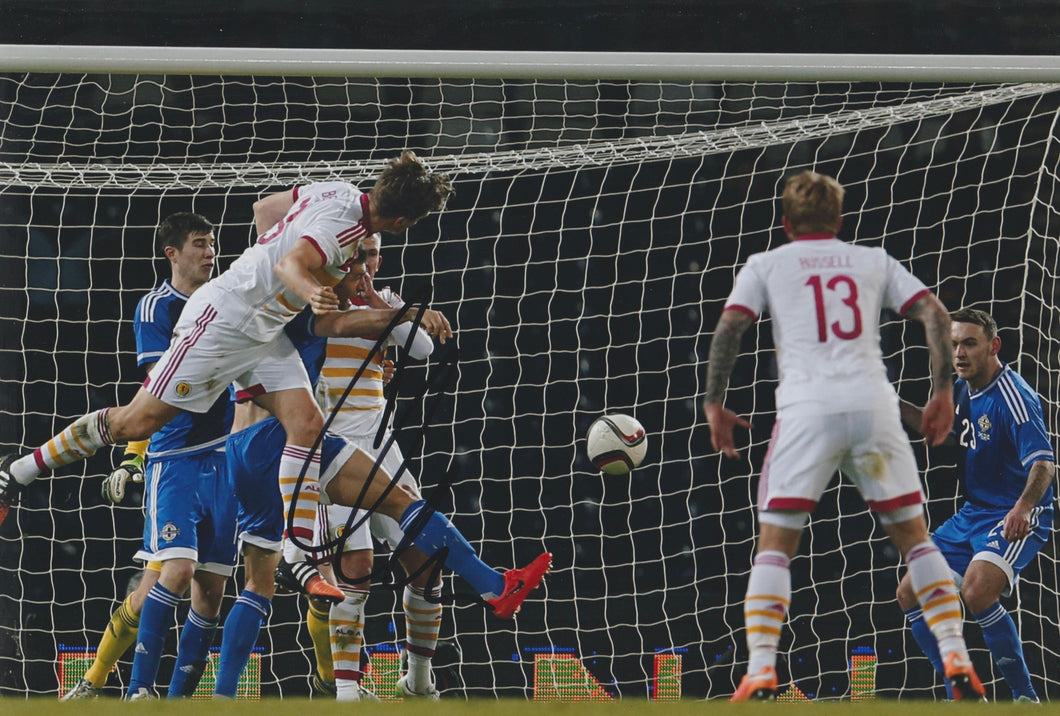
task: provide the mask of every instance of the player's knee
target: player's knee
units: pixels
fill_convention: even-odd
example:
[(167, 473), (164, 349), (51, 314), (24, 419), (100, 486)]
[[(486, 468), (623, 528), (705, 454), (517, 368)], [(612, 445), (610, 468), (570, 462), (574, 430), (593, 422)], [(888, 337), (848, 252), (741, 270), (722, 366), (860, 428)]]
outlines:
[(977, 580), (966, 579), (961, 587), (961, 596), (966, 607), (971, 614), (980, 614), (997, 602), (1000, 597), (1000, 593), (991, 587)]
[(164, 426), (180, 411), (164, 403), (142, 388), (128, 405), (114, 407), (107, 411), (107, 427), (112, 439), (118, 442), (145, 440)]
[(311, 432), (315, 438), (323, 430), (324, 418), (319, 410), (308, 411), (304, 418), (306, 430)]
[(134, 441), (148, 439), (157, 428), (149, 417), (131, 406), (121, 406), (107, 411), (107, 428), (114, 441), (119, 442)]
[(293, 444), (310, 446), (315, 442), (323, 429), (324, 420), (318, 412), (312, 413), (306, 412), (290, 425), (284, 426), (287, 433), (289, 442)]
[(280, 552), (258, 546), (248, 542), (244, 548), (245, 590), (259, 595), (271, 601), (275, 592), (275, 570), (280, 560)]
[(357, 550), (343, 554), (340, 565), (340, 570), (336, 572), (336, 577), (340, 582), (366, 590), (370, 587), (370, 576), (373, 565), (373, 550)]
[(159, 581), (168, 589), (178, 595), (183, 595), (190, 585), (195, 572), (195, 563), (188, 559), (174, 559), (166, 561), (163, 565), (162, 574)]
[(225, 590), (225, 578), (218, 579), (219, 575), (211, 575), (203, 579), (202, 572), (197, 572), (194, 584), (197, 586), (193, 592), (192, 606), (201, 615), (210, 618), (216, 617), (219, 613)]
[(983, 609), (980, 604), (981, 598), (978, 590), (972, 585), (964, 584), (961, 589), (961, 596), (964, 603), (968, 610), (973, 614), (980, 613)]

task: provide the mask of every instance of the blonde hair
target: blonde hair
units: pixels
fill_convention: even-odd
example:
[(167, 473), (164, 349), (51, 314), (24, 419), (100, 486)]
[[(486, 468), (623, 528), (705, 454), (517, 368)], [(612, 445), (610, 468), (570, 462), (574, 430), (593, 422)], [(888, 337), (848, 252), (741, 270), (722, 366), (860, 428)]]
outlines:
[(835, 179), (829, 176), (807, 170), (789, 178), (785, 184), (782, 197), (783, 213), (790, 223), (792, 232), (797, 236), (815, 233), (836, 233), (840, 225), (844, 189)]

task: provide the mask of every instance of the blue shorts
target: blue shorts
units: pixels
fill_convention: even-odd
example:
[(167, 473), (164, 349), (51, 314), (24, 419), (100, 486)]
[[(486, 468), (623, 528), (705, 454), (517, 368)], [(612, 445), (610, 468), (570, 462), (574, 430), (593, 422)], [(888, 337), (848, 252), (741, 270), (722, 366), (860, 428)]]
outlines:
[[(286, 442), (286, 433), (277, 418), (269, 418), (230, 436), (226, 445), (228, 470), (238, 501), (238, 539), (270, 551), (279, 551), (285, 526), (282, 496), (278, 484), (278, 470), (282, 452)], [(325, 485), (328, 478), (336, 473), (355, 450), (345, 439), (326, 433), (321, 449), (321, 487)]]
[(163, 561), (176, 558), (192, 559), (199, 564), (199, 569), (225, 576), (232, 575), (236, 562), (236, 525), (237, 505), (227, 471), (224, 452), (212, 451), (149, 462), (145, 477), (145, 505), (144, 548), (136, 558)]
[(962, 578), (973, 559), (989, 561), (1006, 573), (1009, 583), (1008, 594), (1015, 583), (1021, 570), (1033, 559), (1049, 538), (1052, 528), (1054, 510), (1052, 504), (1040, 505), (1033, 509), (1030, 516), (1031, 524), (1028, 536), (1016, 542), (1008, 542), (1001, 536), (1003, 520), (1009, 509), (987, 508), (967, 503), (962, 508), (935, 531), (932, 538), (943, 554), (955, 576)]

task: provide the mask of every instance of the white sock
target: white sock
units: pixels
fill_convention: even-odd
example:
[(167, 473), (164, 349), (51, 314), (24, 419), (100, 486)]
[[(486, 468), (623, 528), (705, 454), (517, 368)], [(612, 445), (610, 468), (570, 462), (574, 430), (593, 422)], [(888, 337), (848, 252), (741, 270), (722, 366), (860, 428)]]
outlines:
[(289, 539), (284, 539), (282, 550), (284, 561), (293, 564), (298, 564), (304, 562), (307, 553), (299, 548)]
[(963, 618), (959, 596), (946, 560), (933, 542), (928, 540), (912, 548), (906, 556), (907, 565), (914, 592), (922, 608), (923, 618), (937, 640), (941, 656), (945, 660), (951, 653), (955, 652), (966, 659), (968, 654), (963, 635)]
[(781, 551), (763, 551), (756, 556), (750, 575), (744, 606), (746, 637), (749, 653), (748, 675), (755, 675), (766, 667), (775, 667), (777, 650), (782, 629), (790, 603), (791, 592), (790, 559)]
[(329, 622), (331, 646), (338, 700), (360, 700), (361, 694), (359, 683), (362, 676), (360, 669), (360, 652), (362, 647), (364, 622), (363, 613), (368, 593), (343, 584), (339, 588), (347, 595), (343, 602), (331, 606)]
[[(319, 499), (320, 450), (311, 453), (309, 448), (288, 443), (284, 447), (279, 464), (278, 473), (279, 486), (284, 505), (284, 522), (285, 536), (289, 538), (293, 535), (287, 534), (289, 518), (294, 537), (298, 538), (305, 547), (312, 543)], [(299, 486), (299, 475), (304, 469), (304, 475)]]
[(441, 622), (442, 606), (439, 601), (429, 601), (421, 591), (411, 585), (406, 585), (403, 596), (403, 607), (406, 619), (406, 645), (408, 684), (411, 689), (418, 693), (424, 693), (430, 690), (434, 682), (431, 671), (431, 660), (436, 649)]
[(102, 447), (113, 444), (107, 420), (107, 414), (111, 408), (104, 408), (80, 417), (61, 432), (33, 452), (12, 462), (10, 470), (16, 482), (22, 485), (28, 485), (44, 471), (56, 469), (89, 457)]

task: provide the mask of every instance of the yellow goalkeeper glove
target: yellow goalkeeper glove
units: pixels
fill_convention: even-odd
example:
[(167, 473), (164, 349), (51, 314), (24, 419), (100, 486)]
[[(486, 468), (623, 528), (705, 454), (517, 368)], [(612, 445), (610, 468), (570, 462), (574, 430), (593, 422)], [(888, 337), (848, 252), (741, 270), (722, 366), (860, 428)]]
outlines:
[(112, 503), (117, 504), (121, 502), (125, 495), (126, 482), (130, 480), (134, 482), (144, 482), (143, 466), (144, 462), (144, 456), (126, 453), (127, 457), (103, 482), (101, 491), (102, 497)]

